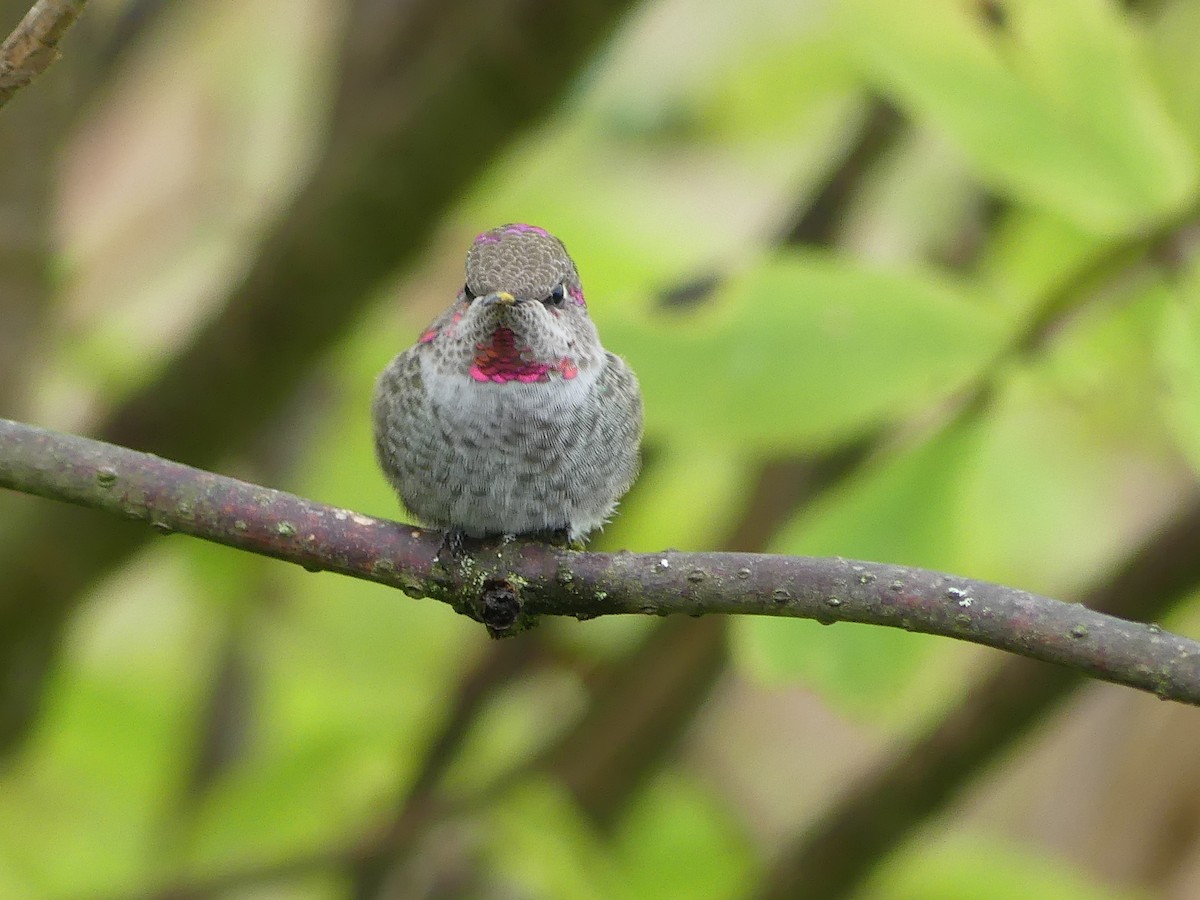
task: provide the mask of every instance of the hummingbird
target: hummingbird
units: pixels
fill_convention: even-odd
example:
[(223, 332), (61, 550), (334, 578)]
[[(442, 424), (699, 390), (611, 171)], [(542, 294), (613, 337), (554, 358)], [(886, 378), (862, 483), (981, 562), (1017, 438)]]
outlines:
[(578, 543), (608, 520), (637, 475), (643, 415), (639, 383), (624, 359), (604, 349), (588, 312), (578, 271), (562, 241), (543, 228), (526, 224), (506, 224), (478, 234), (467, 253), (465, 282), (449, 307), (420, 336), (416, 343), (396, 356), (378, 378), (372, 403), (377, 461), (406, 508), (428, 526), (439, 528), (460, 539), (507, 535), (547, 535)]

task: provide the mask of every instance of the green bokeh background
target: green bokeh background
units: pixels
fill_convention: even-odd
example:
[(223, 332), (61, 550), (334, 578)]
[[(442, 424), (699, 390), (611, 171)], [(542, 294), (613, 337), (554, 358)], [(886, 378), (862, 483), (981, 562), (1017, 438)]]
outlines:
[[(646, 399), (647, 470), (597, 547), (717, 549), (744, 525), (764, 464), (819, 455), (874, 435), (873, 453), (812, 503), (788, 512), (763, 549), (928, 566), (1071, 599), (1101, 580), (1174, 510), (1200, 472), (1200, 268), (1194, 224), (1200, 193), (1200, 3), (1005, 0), (999, 25), (969, 0), (831, 0), (827, 2), (651, 0), (637, 7), (551, 116), (507, 147), (444, 220), (429, 223), (432, 248), (415, 269), (398, 273), (350, 336), (300, 385), (286, 415), (264, 423), (263, 453), (232, 460), (226, 469), (345, 508), (402, 517), (372, 458), (367, 410), (374, 375), (452, 298), (470, 236), (502, 221), (534, 221), (561, 236), (577, 260), (600, 333), (638, 372)], [(43, 713), (25, 747), (0, 769), (0, 898), (138, 896), (156, 887), (300, 859), (317, 861), (298, 874), (229, 887), (219, 897), (349, 898), (346, 871), (321, 857), (369, 833), (404, 796), (465, 675), (491, 648), (480, 627), (427, 600), (172, 537), (98, 585), (71, 625)], [(418, 871), (469, 870), (479, 896), (570, 898), (743, 897), (780, 847), (838, 799), (839, 788), (955, 706), (1000, 655), (944, 640), (860, 626), (748, 619), (728, 621), (729, 662), (676, 744), (610, 827), (600, 829), (552, 774), (530, 764), (599, 697), (593, 674), (621, 668), (656, 621), (547, 622), (526, 640), (543, 661), (488, 700), (455, 757), (440, 793), (458, 806), (425, 835), (415, 854)], [(343, 9), (335, 0), (217, 0), (165, 10), (63, 146), (46, 149), (59, 168), (57, 298), (49, 340), (28, 362), (34, 387), (26, 419), (77, 432), (151, 375), (213, 310), (262, 230), (307, 175), (323, 119)], [(876, 898), (1183, 897), (1200, 896), (1200, 786), (1183, 750), (1200, 739), (1195, 715), (1116, 688), (1093, 686), (1032, 734), (875, 872), (860, 896)], [(826, 246), (791, 246), (780, 238), (852, 144), (877, 97), (899, 110), (904, 129), (863, 180)], [(196, 762), (218, 687), (237, 699), (221, 762), (198, 783)], [(1011, 348), (1064, 289), (1069, 307), (1031, 348)], [(663, 303), (664, 291), (713, 276), (716, 287), (694, 303)], [(1200, 637), (1200, 608), (1180, 606), (1167, 626)], [(1150, 234), (1170, 238), (1170, 258), (1128, 252)], [(982, 387), (985, 402), (964, 414), (963, 400)], [(1178, 838), (1169, 853), (1146, 835)], [(87, 14), (119, 16), (115, 0)]]

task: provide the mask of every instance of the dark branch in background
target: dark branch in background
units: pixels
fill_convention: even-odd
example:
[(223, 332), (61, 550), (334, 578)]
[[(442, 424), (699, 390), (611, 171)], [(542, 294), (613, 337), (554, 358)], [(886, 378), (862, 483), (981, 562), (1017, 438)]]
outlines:
[[(69, 131), (79, 106), (80, 86), (99, 80), (88, 66), (90, 55), (81, 50), (78, 39), (70, 55), (26, 99), (0, 110), (0, 254), (0, 414), (18, 418), (24, 415), (33, 366), (44, 343), (45, 322), (53, 315), (50, 290), (54, 168), (47, 164), (48, 149), (58, 147)], [(5, 25), (18, 20), (29, 11), (29, 0), (0, 0), (0, 21)], [(13, 518), (7, 508), (0, 511), (0, 520)], [(0, 61), (0, 72), (12, 67), (12, 61)], [(21, 28), (4, 45), (28, 43), (14, 40)]]
[(807, 245), (820, 246), (833, 244), (849, 210), (851, 200), (859, 192), (867, 175), (894, 150), (906, 129), (906, 122), (897, 108), (883, 99), (875, 98), (870, 101), (860, 132), (841, 164), (832, 171), (811, 199), (807, 199), (802, 210), (788, 230), (782, 242), (787, 245)]
[(15, 29), (0, 46), (0, 107), (7, 103), (15, 93), (27, 85), (59, 58), (58, 43), (86, 5), (86, 0), (38, 0)]
[(498, 691), (544, 662), (535, 643), (532, 649), (521, 641), (500, 641), (490, 645), (483, 658), (470, 669), (461, 680), (449, 713), (425, 752), (421, 765), (390, 820), (372, 834), (355, 853), (343, 862), (350, 868), (353, 886), (352, 897), (363, 899), (399, 895), (397, 890), (387, 891), (397, 869), (440, 811), (437, 792), (443, 778), (455, 761), (458, 751), (478, 716)]
[[(614, 665), (595, 691), (595, 699), (582, 720), (542, 754), (535, 766), (557, 778), (600, 830), (614, 831), (630, 799), (661, 766), (693, 720), (701, 700), (709, 694), (727, 663), (726, 624), (722, 618), (711, 617), (698, 621), (679, 618), (666, 621), (650, 633), (637, 652), (637, 665)], [(736, 592), (737, 584), (727, 586)]]
[(117, 65), (127, 53), (147, 31), (152, 31), (157, 20), (168, 7), (168, 0), (126, 0), (115, 21), (110, 32), (100, 47), (100, 56), (103, 64), (109, 67)]
[[(905, 132), (906, 124), (898, 109), (884, 100), (873, 97), (869, 102), (858, 132), (845, 155), (818, 185), (811, 196), (806, 197), (778, 242), (782, 246), (792, 245), (829, 246), (833, 244), (848, 211), (851, 199), (856, 195), (877, 164), (892, 152)], [(724, 277), (716, 273), (708, 273), (660, 292), (660, 300), (665, 306), (684, 307), (701, 303), (722, 285)]]
[[(178, 532), (295, 563), (311, 571), (330, 571), (399, 588), (411, 596), (434, 598), (487, 625), (494, 634), (512, 633), (546, 614), (584, 618), (619, 613), (702, 615), (712, 613), (766, 615), (876, 624), (967, 640), (1077, 669), (1094, 677), (1153, 692), (1162, 698), (1200, 704), (1200, 643), (1074, 605), (983, 582), (907, 567), (842, 560), (729, 553), (577, 553), (534, 543), (497, 541), (473, 557), (443, 558), (443, 534), (346, 511), (112, 445), (0, 419), (0, 486), (98, 509), (146, 522), (162, 533)], [(1186, 569), (1200, 572), (1200, 558)]]
[[(209, 466), (243, 446), (294, 390), (314, 363), (348, 331), (381, 281), (418, 254), (440, 214), (506, 142), (550, 108), (573, 76), (605, 39), (631, 0), (501, 0), (482, 7), (467, 0), (419, 0), (409, 3), (357, 0), (351, 7), (335, 127), (313, 177), (251, 257), (251, 268), (231, 292), (223, 310), (154, 378), (107, 418), (97, 434), (110, 441)], [(0, 566), (6, 589), (0, 596), (0, 753), (11, 749), (32, 717), (63, 621), (83, 591), (134, 553), (145, 541), (143, 530), (121, 525), (100, 529), (73, 511), (48, 509), (0, 549)], [(464, 121), (480, 139), (464, 140)], [(37, 609), (27, 608), (27, 597), (39, 597)]]

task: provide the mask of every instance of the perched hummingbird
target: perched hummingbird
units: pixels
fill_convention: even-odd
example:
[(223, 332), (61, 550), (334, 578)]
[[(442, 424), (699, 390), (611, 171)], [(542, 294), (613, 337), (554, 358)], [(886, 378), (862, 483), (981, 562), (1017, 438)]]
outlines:
[(453, 303), (420, 337), (417, 343), (394, 358), (378, 379), (372, 408), (378, 462), (408, 509), (426, 524), (472, 537), (562, 532), (576, 542), (606, 522), (636, 476), (642, 425), (642, 401), (636, 376), (620, 357), (604, 349), (588, 313), (578, 273), (562, 242), (541, 227), (509, 223), (477, 235), (466, 257), (466, 280)]

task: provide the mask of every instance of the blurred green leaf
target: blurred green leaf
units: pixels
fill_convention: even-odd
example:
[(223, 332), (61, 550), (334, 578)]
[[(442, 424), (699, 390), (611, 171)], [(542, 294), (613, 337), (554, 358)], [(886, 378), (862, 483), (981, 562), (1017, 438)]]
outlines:
[(1012, 900), (1016, 898), (1044, 898), (1056, 900), (1132, 900), (1149, 896), (1146, 892), (1131, 889), (1117, 890), (1089, 877), (1070, 863), (992, 836), (987, 838), (959, 835), (939, 836), (934, 840), (915, 843), (911, 851), (901, 853), (883, 865), (866, 886), (854, 895), (862, 900), (961, 900), (966, 897), (976, 900)]
[[(811, 140), (814, 118), (828, 101), (849, 96), (857, 89), (856, 72), (835, 34), (829, 28), (819, 27), (796, 36), (776, 36), (771, 42), (755, 47), (751, 55), (731, 66), (708, 94), (697, 99), (702, 119), (715, 135), (728, 142), (750, 147), (777, 143), (781, 137), (791, 145), (806, 144)], [(819, 148), (826, 159), (830, 156), (828, 147)]]
[(1133, 545), (1169, 511), (1180, 488), (1180, 470), (1170, 451), (1170, 437), (1157, 403), (1161, 390), (1152, 361), (1166, 291), (1160, 279), (1147, 276), (1092, 302), (1050, 337), (1040, 352), (1008, 367), (997, 380), (981, 437), (977, 462), (969, 477), (963, 502), (976, 513), (970, 529), (964, 532), (963, 565), (976, 576), (1066, 598), (1096, 582), (1102, 571), (1132, 550)]
[(182, 581), (184, 546), (162, 546), (102, 585), (73, 626), (38, 732), (22, 761), (0, 774), (0, 856), (26, 879), (32, 891), (12, 896), (71, 897), (120, 892), (141, 881), (146, 871), (156, 871), (172, 850), (172, 833), (165, 827), (188, 754), (189, 738), (205, 679), (215, 631), (211, 613), (195, 602)]
[(497, 882), (510, 884), (518, 896), (548, 900), (620, 900), (628, 895), (618, 867), (609, 850), (562, 788), (544, 781), (533, 781), (513, 788), (488, 810), (488, 859), (492, 870), (486, 882), (493, 894), (502, 893)]
[(991, 31), (976, 6), (956, 0), (933, 0), (917, 5), (881, 0), (847, 0), (840, 6), (844, 38), (868, 78), (918, 116), (930, 119), (954, 138), (992, 185), (1029, 203), (1056, 211), (1097, 233), (1124, 233), (1182, 207), (1196, 191), (1197, 175), (1194, 156), (1167, 113), (1143, 59), (1134, 32), (1116, 4), (1095, 0), (1018, 0), (1005, 4), (1005, 26)]
[(1003, 313), (1022, 323), (1045, 303), (1047, 297), (1062, 289), (1084, 268), (1104, 256), (1105, 251), (1111, 250), (1112, 242), (1091, 234), (1069, 220), (1043, 210), (1018, 207), (1009, 211), (998, 221), (978, 263), (979, 278)]
[(748, 877), (752, 872), (754, 858), (747, 838), (731, 815), (702, 787), (679, 773), (671, 772), (659, 778), (640, 795), (626, 818), (616, 841), (616, 853), (623, 863), (622, 870), (629, 898), (653, 900), (664, 897), (684, 897), (694, 900), (741, 897)]
[(1165, 389), (1161, 405), (1179, 447), (1183, 451), (1194, 470), (1200, 473), (1200, 266), (1194, 266), (1180, 282), (1178, 296), (1163, 304), (1159, 344), (1160, 365), (1165, 379)]
[[(37, 881), (30, 876), (27, 864), (11, 858), (19, 856), (19, 852), (14, 852), (16, 841), (3, 833), (3, 826), (0, 824), (0, 835), (4, 845), (0, 852), (0, 896), (23, 897), (36, 896), (38, 890)], [(19, 839), (31, 843), (38, 843), (43, 846), (37, 836), (23, 833)]]
[[(1151, 280), (1085, 309), (1035, 359), (1010, 363), (998, 375), (986, 410), (872, 468), (784, 528), (772, 549), (782, 552), (879, 560), (960, 573), (1064, 597), (1095, 581), (1100, 570), (1129, 551), (1130, 546), (1170, 508), (1181, 481), (1172, 467), (1166, 431), (1157, 414), (1157, 387), (1150, 362), (1165, 294), (1161, 282)], [(903, 696), (908, 719), (930, 697), (915, 697), (909, 690), (935, 643), (930, 639), (884, 629), (842, 625), (826, 630), (815, 624), (742, 619), (735, 622), (740, 659), (765, 678), (800, 677), (852, 710), (885, 713)]]
[(620, 349), (638, 373), (644, 390), (648, 434), (680, 442), (732, 443), (749, 453), (820, 448), (929, 406), (959, 390), (987, 365), (1006, 337), (997, 317), (966, 291), (929, 275), (875, 270), (817, 253), (794, 251), (770, 257), (730, 283), (710, 305), (694, 315), (664, 311), (652, 322), (613, 321), (607, 324), (606, 339)]
[(1200, 153), (1200, 103), (1196, 102), (1200, 94), (1200, 67), (1196, 63), (1196, 42), (1200, 29), (1200, 5), (1192, 0), (1168, 0), (1155, 6), (1151, 11), (1147, 41), (1150, 62), (1155, 72), (1165, 100), (1174, 118), (1190, 139), (1193, 153)]
[[(526, 764), (574, 725), (585, 711), (588, 700), (584, 687), (577, 678), (561, 671), (543, 669), (515, 681), (494, 694), (476, 717), (444, 779), (445, 791), (456, 796), (465, 796), (486, 791), (499, 783), (499, 779)], [(524, 636), (513, 639), (527, 640)]]
[[(767, 3), (752, 11), (731, 13), (718, 5), (700, 3), (687, 23), (689, 46), (708, 43), (715, 49), (706, 57), (687, 49), (678, 65), (664, 66), (685, 44), (641, 48), (641, 58), (624, 69), (606, 69), (569, 110), (499, 158), (465, 205), (460, 217), (478, 226), (506, 221), (530, 221), (551, 228), (576, 254), (589, 302), (604, 334), (609, 319), (647, 306), (655, 292), (743, 264), (838, 161), (836, 149), (851, 140), (862, 101), (856, 94), (855, 74), (839, 44), (801, 3)], [(634, 55), (618, 46), (614, 55)]]
[(656, 452), (652, 462), (645, 470), (630, 495), (623, 501), (614, 522), (607, 526), (600, 539), (600, 548), (624, 548), (649, 551), (668, 548), (686, 551), (707, 549), (719, 544), (733, 528), (737, 517), (743, 513), (752, 478), (745, 455), (724, 444), (695, 442), (688, 445), (671, 444)]
[(452, 700), (460, 671), (469, 663), (482, 636), (466, 619), (449, 614), (441, 604), (414, 601), (382, 586), (331, 576), (317, 576), (281, 566), (274, 579), (275, 601), (257, 609), (248, 649), (254, 660), (253, 739), (242, 757), (214, 783), (200, 802), (186, 859), (196, 871), (211, 872), (227, 865), (290, 856), (351, 837), (398, 798)]

